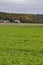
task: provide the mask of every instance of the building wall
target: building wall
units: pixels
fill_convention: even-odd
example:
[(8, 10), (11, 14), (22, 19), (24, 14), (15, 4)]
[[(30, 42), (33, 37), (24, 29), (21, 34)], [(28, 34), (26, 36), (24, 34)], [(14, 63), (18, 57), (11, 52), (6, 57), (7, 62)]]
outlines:
[(20, 20), (14, 20), (15, 23), (20, 23)]

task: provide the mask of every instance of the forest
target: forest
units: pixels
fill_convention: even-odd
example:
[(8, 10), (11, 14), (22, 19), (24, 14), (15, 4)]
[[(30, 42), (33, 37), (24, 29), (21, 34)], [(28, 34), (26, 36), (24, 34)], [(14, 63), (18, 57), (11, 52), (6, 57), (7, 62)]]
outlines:
[(43, 23), (43, 14), (22, 14), (16, 13), (12, 13), (0, 12), (0, 20), (8, 20), (12, 23), (14, 23), (14, 20), (20, 20), (20, 23)]

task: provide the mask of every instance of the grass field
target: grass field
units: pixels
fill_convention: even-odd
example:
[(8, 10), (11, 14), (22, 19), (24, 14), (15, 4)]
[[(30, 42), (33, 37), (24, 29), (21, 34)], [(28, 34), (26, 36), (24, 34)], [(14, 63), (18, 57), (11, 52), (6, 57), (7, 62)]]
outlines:
[(36, 28), (29, 26), (31, 27), (26, 26), (28, 27), (23, 26), (19, 26), (9, 25), (5, 26), (7, 25), (0, 25), (0, 65), (43, 65), (43, 27), (34, 27)]

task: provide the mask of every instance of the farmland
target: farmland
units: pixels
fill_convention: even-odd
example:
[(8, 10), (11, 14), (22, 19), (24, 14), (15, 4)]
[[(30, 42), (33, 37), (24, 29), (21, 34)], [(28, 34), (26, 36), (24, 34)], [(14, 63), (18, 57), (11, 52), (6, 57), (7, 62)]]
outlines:
[(42, 27), (40, 26), (41, 27), (37, 26), (34, 27), (30, 26), (26, 26), (16, 25), (18, 26), (14, 25), (16, 26), (12, 25), (0, 25), (0, 65), (43, 65), (43, 25)]

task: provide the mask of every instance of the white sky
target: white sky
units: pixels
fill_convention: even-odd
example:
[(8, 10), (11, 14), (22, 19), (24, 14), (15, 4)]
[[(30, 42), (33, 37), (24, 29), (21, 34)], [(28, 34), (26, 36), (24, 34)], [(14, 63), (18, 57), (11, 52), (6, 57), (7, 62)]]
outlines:
[(43, 15), (43, 0), (0, 0), (0, 11), (12, 12), (19, 13), (19, 12), (22, 13), (37, 13), (41, 14), (42, 13)]
[(22, 4), (31, 4), (34, 3), (32, 4), (37, 3), (37, 0), (0, 0), (2, 1), (11, 3)]

